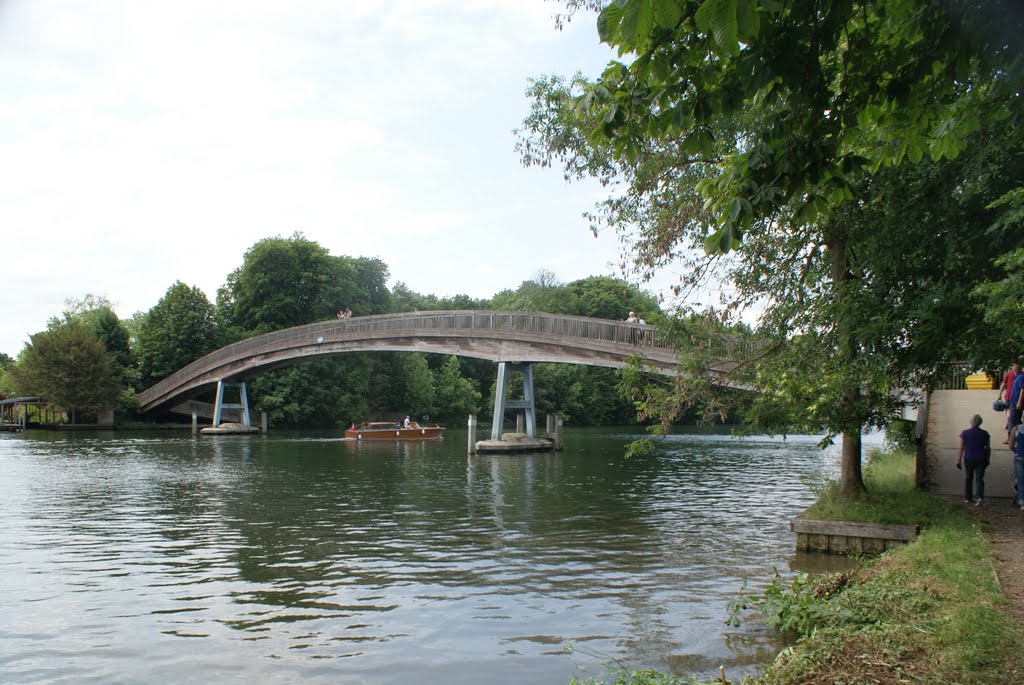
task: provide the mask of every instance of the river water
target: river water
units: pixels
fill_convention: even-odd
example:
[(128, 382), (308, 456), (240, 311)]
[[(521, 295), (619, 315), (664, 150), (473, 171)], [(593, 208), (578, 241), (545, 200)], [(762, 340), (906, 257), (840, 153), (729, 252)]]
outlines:
[(568, 683), (572, 677), (601, 676), (608, 660), (679, 673), (716, 674), (721, 664), (735, 680), (769, 662), (781, 645), (777, 636), (755, 624), (729, 628), (726, 605), (747, 578), (754, 588), (769, 582), (772, 566), (787, 574), (795, 562), (788, 520), (813, 500), (805, 478), (836, 475), (837, 454), (819, 449), (815, 438), (769, 439), (700, 434), (670, 436), (652, 458), (625, 460), (624, 445), (636, 436), (616, 430), (568, 430), (563, 453), (466, 457), (466, 432), (450, 431), (443, 442), (367, 445), (311, 433), (202, 437), (176, 433), (0, 434), (0, 682), (35, 683)]

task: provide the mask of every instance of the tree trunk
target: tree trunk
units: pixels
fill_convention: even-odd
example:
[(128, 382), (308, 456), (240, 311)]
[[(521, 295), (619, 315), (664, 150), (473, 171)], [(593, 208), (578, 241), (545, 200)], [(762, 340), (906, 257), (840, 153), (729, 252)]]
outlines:
[(841, 493), (843, 498), (848, 500), (856, 498), (865, 491), (862, 476), (861, 447), (861, 431), (851, 432), (843, 433), (841, 451)]
[[(848, 373), (843, 379), (844, 387), (842, 395), (847, 415), (842, 436), (841, 457), (841, 493), (844, 499), (855, 499), (865, 491), (862, 475), (861, 460), (862, 448), (861, 444), (862, 420), (856, 414), (861, 394), (859, 378)], [(846, 295), (848, 284), (852, 277), (849, 270), (845, 239), (840, 235), (833, 233), (827, 242), (829, 250), (830, 271), (832, 280), (833, 295), (837, 303), (841, 302)], [(839, 352), (852, 369), (858, 353), (857, 344), (847, 322), (841, 319), (836, 322), (836, 327), (839, 334)], [(837, 311), (842, 312), (842, 307), (837, 307)]]

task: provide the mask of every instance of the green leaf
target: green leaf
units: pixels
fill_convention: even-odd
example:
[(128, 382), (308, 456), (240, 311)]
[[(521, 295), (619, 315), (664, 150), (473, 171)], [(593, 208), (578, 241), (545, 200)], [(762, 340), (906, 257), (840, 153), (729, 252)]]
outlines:
[(614, 103), (605, 109), (602, 119), (604, 123), (609, 124), (613, 122), (618, 111), (618, 105)]
[(682, 10), (677, 0), (653, 0), (653, 4), (652, 11), (654, 20), (657, 26), (663, 28), (671, 29), (676, 27), (681, 19), (682, 15)]
[(610, 45), (616, 45), (619, 39), (618, 35), (620, 23), (622, 19), (622, 7), (616, 3), (610, 3), (599, 15), (597, 21), (597, 28), (600, 41)]
[(730, 55), (739, 54), (737, 11), (737, 0), (705, 0), (694, 15), (698, 30), (713, 36), (714, 42), (722, 53)]
[(627, 0), (622, 9), (622, 18), (619, 28), (620, 40), (619, 44), (620, 48), (639, 53), (645, 51), (650, 43), (651, 33), (655, 25), (654, 15), (651, 3), (660, 0)]
[(746, 42), (754, 38), (758, 35), (760, 26), (760, 17), (757, 11), (757, 4), (756, 0), (737, 0), (737, 19), (738, 37)]
[(801, 225), (811, 224), (818, 216), (818, 209), (816, 201), (815, 203), (816, 198), (812, 196), (798, 209), (794, 215), (794, 221)]

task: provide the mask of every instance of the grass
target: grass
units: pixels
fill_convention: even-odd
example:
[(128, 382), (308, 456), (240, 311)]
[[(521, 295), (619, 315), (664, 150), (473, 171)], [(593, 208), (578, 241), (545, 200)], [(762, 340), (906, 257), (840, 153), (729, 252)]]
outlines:
[[(996, 583), (993, 572), (991, 544), (975, 520), (954, 503), (914, 490), (914, 454), (906, 452), (871, 453), (865, 473), (866, 494), (854, 503), (840, 500), (836, 483), (827, 485), (806, 515), (819, 519), (920, 524), (923, 532), (912, 543), (866, 563), (838, 593), (817, 598), (816, 613), (825, 617), (790, 650), (782, 654), (758, 681), (759, 685), (794, 685), (806, 683), (919, 683), (1008, 684), (1024, 682), (1024, 641), (1020, 629), (1005, 610), (1009, 602)], [(817, 581), (819, 585), (829, 583), (827, 576)]]
[[(908, 452), (870, 454), (865, 474), (867, 493), (855, 503), (840, 500), (837, 484), (825, 483), (818, 487), (819, 500), (807, 513), (818, 519), (920, 524), (923, 530), (914, 542), (868, 561), (857, 572), (810, 577), (802, 574), (787, 583), (780, 577), (760, 595), (745, 598), (748, 609), (757, 607), (768, 624), (800, 635), (795, 645), (782, 652), (760, 677), (743, 681), (745, 685), (857, 685), (864, 683), (895, 685), (903, 683), (981, 685), (1010, 685), (1024, 682), (1024, 633), (1006, 611), (1010, 603), (996, 583), (993, 572), (991, 544), (976, 520), (955, 504), (913, 489), (914, 456)], [(608, 681), (617, 685), (655, 685), (696, 682), (691, 678), (648, 671), (630, 671), (621, 667), (610, 671)]]
[(910, 451), (885, 452), (873, 449), (868, 455), (864, 476), (866, 492), (862, 497), (854, 501), (846, 501), (841, 496), (838, 481), (825, 481), (808, 484), (817, 496), (817, 501), (804, 513), (810, 519), (868, 522), (882, 524), (913, 524), (928, 527), (962, 514), (959, 507), (952, 503), (914, 489), (915, 455)]

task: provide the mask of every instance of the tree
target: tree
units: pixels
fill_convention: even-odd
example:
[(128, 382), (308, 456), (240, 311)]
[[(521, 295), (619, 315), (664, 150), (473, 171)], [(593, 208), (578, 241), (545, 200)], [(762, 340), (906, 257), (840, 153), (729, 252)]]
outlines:
[(371, 361), (364, 355), (346, 355), (342, 357), (311, 361), (298, 365), (270, 371), (255, 378), (249, 383), (251, 402), (258, 410), (267, 412), (269, 422), (276, 426), (330, 428), (364, 419), (367, 415)]
[(10, 369), (13, 382), (19, 394), (45, 397), (49, 401), (70, 410), (74, 421), (75, 412), (95, 413), (113, 406), (119, 392), (119, 386), (109, 356), (103, 346), (81, 322), (73, 320), (53, 329), (32, 335), (17, 364)]
[(171, 286), (160, 300), (144, 316), (139, 326), (137, 345), (143, 385), (149, 386), (217, 348), (220, 340), (215, 308), (201, 289), (177, 281)]
[(492, 308), (489, 300), (473, 298), (464, 294), (440, 297), (432, 294), (423, 295), (412, 290), (404, 283), (398, 281), (392, 289), (391, 294), (391, 312), (397, 312), (452, 310), (484, 310)]
[(359, 257), (351, 260), (353, 271), (353, 283), (355, 290), (352, 303), (346, 305), (357, 315), (368, 315), (383, 314), (390, 311), (391, 301), (391, 294), (386, 285), (389, 275), (389, 270), (386, 264), (379, 259), (373, 258)]
[(115, 304), (106, 297), (87, 294), (81, 299), (68, 298), (65, 302), (65, 309), (59, 317), (52, 317), (48, 322), (48, 330), (56, 331), (70, 324), (82, 324), (102, 346), (110, 358), (111, 368), (117, 383), (120, 387), (117, 405), (119, 409), (129, 411), (135, 408), (135, 394), (140, 384), (140, 376), (136, 356), (127, 327), (120, 320), (114, 311)]
[[(329, 255), (327, 249), (297, 233), (287, 239), (277, 237), (260, 240), (246, 252), (241, 266), (229, 275), (226, 283), (218, 292), (218, 316), (226, 328), (224, 343), (285, 328), (334, 318), (339, 310), (349, 308), (356, 315), (383, 313), (389, 309), (390, 297), (386, 284), (388, 269), (380, 260)], [(292, 426), (307, 425), (326, 426), (365, 418), (369, 408), (369, 379), (376, 366), (365, 355), (306, 362), (296, 367), (268, 372), (253, 381), (251, 396), (254, 407), (267, 412), (274, 423)]]
[(398, 400), (397, 407), (402, 408), (411, 416), (417, 417), (434, 414), (436, 409), (436, 397), (434, 383), (434, 378), (430, 371), (424, 353), (400, 353), (395, 356), (396, 379), (398, 383)]
[(568, 304), (563, 296), (563, 285), (552, 272), (542, 269), (530, 280), (524, 281), (516, 291), (505, 290), (495, 295), (492, 299), (492, 307), (497, 310), (526, 311), (535, 311), (560, 314), (569, 313)]
[(1, 400), (14, 393), (14, 387), (13, 382), (10, 378), (8, 369), (12, 367), (15, 360), (5, 353), (0, 353), (0, 397)]
[[(602, 39), (632, 57), (629, 63), (613, 62), (596, 81), (547, 79), (533, 85), (534, 107), (519, 141), (525, 164), (562, 164), (568, 177), (594, 176), (626, 189), (602, 204), (592, 217), (596, 230), (608, 225), (623, 234), (639, 274), (667, 263), (685, 262), (684, 293), (713, 273), (736, 289), (723, 314), (756, 304), (764, 308), (758, 333), (766, 339), (761, 360), (739, 368), (761, 392), (750, 417), (775, 431), (814, 426), (843, 436), (842, 486), (848, 497), (860, 492), (860, 434), (863, 426), (887, 423), (893, 388), (914, 376), (906, 339), (929, 336), (928, 329), (871, 316), (883, 283), (897, 283), (915, 267), (892, 259), (891, 243), (868, 223), (873, 180), (887, 169), (903, 170), (927, 157), (937, 161), (957, 157), (975, 132), (1020, 114), (1021, 18), (1005, 2), (872, 0), (779, 3), (768, 0), (624, 0), (615, 3), (569, 2), (570, 8), (601, 9), (597, 25)], [(902, 226), (920, 244), (926, 244), (932, 227)], [(707, 386), (694, 363), (695, 383)]]
[(592, 276), (566, 284), (565, 288), (572, 302), (571, 313), (575, 315), (620, 320), (625, 319), (631, 310), (649, 322), (653, 322), (661, 313), (657, 299), (624, 280), (603, 276)]
[[(360, 298), (356, 277), (356, 269), (351, 259), (331, 256), (326, 249), (296, 232), (290, 239), (270, 238), (259, 241), (245, 253), (242, 265), (228, 276), (227, 283), (218, 291), (218, 307), (222, 319), (234, 332), (232, 337), (245, 337), (322, 320), (332, 319), (340, 309), (351, 308)], [(369, 293), (364, 293), (367, 309), (373, 299)]]
[(471, 413), (475, 414), (479, 412), (481, 401), (481, 394), (474, 382), (462, 375), (459, 359), (453, 355), (445, 358), (443, 363), (434, 373), (434, 390), (435, 412), (441, 419), (464, 418)]
[(565, 364), (536, 364), (534, 368), (534, 386), (536, 410), (539, 417), (548, 414), (560, 414), (566, 423), (574, 425), (623, 425), (636, 423), (636, 412), (628, 398), (617, 391), (617, 373), (614, 369)]

